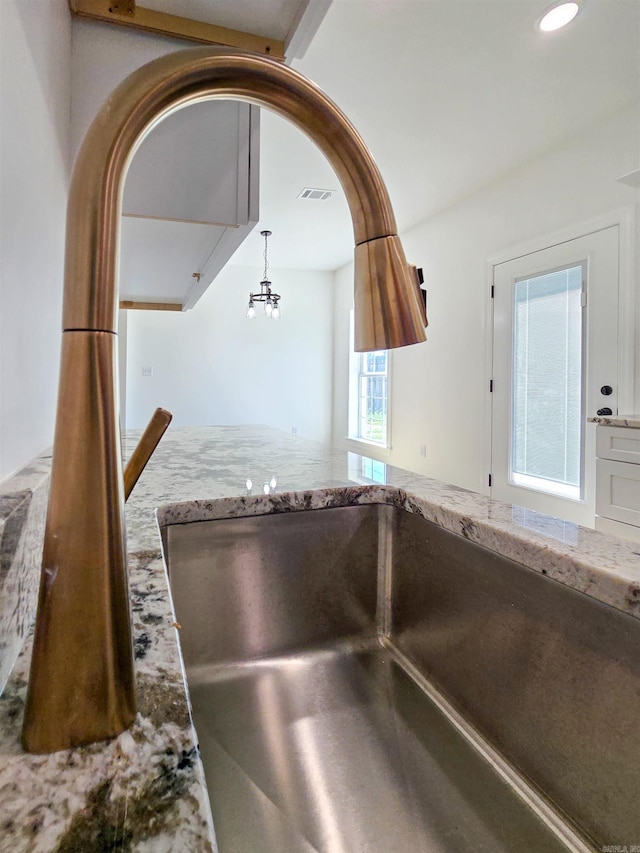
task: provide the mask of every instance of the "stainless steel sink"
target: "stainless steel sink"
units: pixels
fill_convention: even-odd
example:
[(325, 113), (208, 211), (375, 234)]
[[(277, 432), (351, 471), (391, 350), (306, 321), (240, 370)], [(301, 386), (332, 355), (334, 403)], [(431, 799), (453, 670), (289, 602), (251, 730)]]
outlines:
[(376, 505), (264, 515), (169, 526), (163, 533), (193, 708), (221, 853), (426, 853), (468, 851), (540, 853), (640, 844), (640, 622), (398, 508)]

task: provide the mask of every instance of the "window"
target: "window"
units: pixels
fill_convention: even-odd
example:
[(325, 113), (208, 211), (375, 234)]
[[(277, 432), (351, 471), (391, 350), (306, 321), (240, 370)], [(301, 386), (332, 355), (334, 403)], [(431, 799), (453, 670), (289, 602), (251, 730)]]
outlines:
[(581, 493), (581, 459), (583, 403), (582, 358), (582, 290), (583, 268), (579, 265), (515, 282), (514, 307), (512, 444), (511, 480), (514, 484), (536, 488), (579, 500)]
[(388, 377), (389, 355), (387, 351), (376, 351), (356, 354), (353, 350), (353, 312), (352, 314), (351, 337), (351, 365), (349, 389), (350, 404), (349, 413), (349, 437), (388, 446)]
[(359, 354), (358, 377), (358, 426), (357, 437), (369, 441), (386, 444), (387, 430), (387, 351), (378, 351)]

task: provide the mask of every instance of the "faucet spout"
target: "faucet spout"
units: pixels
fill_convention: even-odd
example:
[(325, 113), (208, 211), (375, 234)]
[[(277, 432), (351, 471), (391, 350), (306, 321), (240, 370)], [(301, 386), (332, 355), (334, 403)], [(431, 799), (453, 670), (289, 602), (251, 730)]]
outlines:
[(155, 124), (174, 111), (195, 102), (215, 98), (244, 100), (271, 109), (296, 124), (317, 144), (334, 167), (350, 206), (355, 238), (356, 347), (360, 350), (390, 348), (425, 341), (425, 316), (413, 272), (404, 257), (387, 191), (367, 147), (348, 120), (320, 89), (293, 70), (265, 56), (207, 48), (192, 48), (162, 57), (136, 71), (112, 93), (88, 131), (75, 163), (68, 203), (61, 368), (51, 481), (34, 645), (23, 731), (23, 745), (31, 752), (51, 752), (113, 737), (132, 724), (136, 709), (130, 621), (116, 373), (117, 279), (122, 188), (127, 168), (140, 142)]

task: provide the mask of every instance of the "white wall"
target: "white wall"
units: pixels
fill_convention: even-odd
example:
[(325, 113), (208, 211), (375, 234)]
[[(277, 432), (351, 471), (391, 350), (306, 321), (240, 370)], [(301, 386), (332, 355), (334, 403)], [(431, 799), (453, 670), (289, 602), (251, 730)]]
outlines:
[(70, 17), (66, 0), (0, 0), (0, 473), (0, 482), (52, 443), (59, 359), (65, 215), (68, 185), (70, 84)]
[(113, 87), (134, 68), (168, 51), (184, 47), (184, 42), (141, 34), (70, 18), (67, 0), (0, 0), (0, 482), (52, 443), (58, 380), (66, 205), (71, 162), (87, 126)]
[[(258, 312), (253, 320), (245, 319), (249, 290), (257, 291), (263, 270), (259, 267), (227, 266), (191, 312), (129, 311), (127, 321), (127, 427), (143, 428), (157, 405), (174, 412), (174, 426), (216, 424), (264, 424), (289, 431), (296, 426), (297, 434), (328, 443), (330, 438), (332, 409), (331, 394), (332, 362), (332, 273), (269, 269), (274, 291), (281, 293), (282, 316), (279, 321), (269, 321)], [(142, 367), (153, 367), (153, 376), (142, 376)]]
[[(391, 451), (375, 452), (368, 447), (367, 454), (434, 477), (478, 491), (487, 491), (487, 474), (485, 416), (488, 393), (485, 370), (486, 337), (487, 263), (492, 257), (514, 245), (627, 205), (638, 205), (638, 191), (618, 183), (615, 179), (639, 167), (640, 136), (639, 105), (634, 105), (559, 149), (401, 235), (409, 261), (423, 267), (428, 291), (430, 325), (427, 343), (394, 351), (392, 362)], [(342, 446), (347, 433), (348, 311), (352, 303), (352, 267), (347, 267), (336, 275), (335, 311), (334, 442)], [(420, 457), (420, 444), (427, 445), (427, 459)]]
[(91, 122), (108, 96), (121, 81), (140, 66), (167, 53), (184, 48), (189, 45), (184, 41), (74, 17), (72, 24), (72, 99), (71, 122), (71, 151), (75, 154)]

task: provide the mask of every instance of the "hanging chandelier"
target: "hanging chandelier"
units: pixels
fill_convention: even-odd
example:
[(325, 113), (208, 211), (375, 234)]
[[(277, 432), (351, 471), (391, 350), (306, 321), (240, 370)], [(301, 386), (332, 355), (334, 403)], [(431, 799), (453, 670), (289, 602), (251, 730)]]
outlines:
[(264, 313), (269, 319), (280, 319), (280, 308), (279, 303), (281, 296), (271, 291), (271, 282), (267, 277), (268, 270), (267, 241), (272, 232), (267, 230), (264, 230), (260, 232), (264, 239), (264, 265), (263, 278), (260, 282), (260, 293), (250, 293), (248, 306), (246, 315), (248, 319), (254, 318), (256, 314), (255, 303), (264, 303)]

